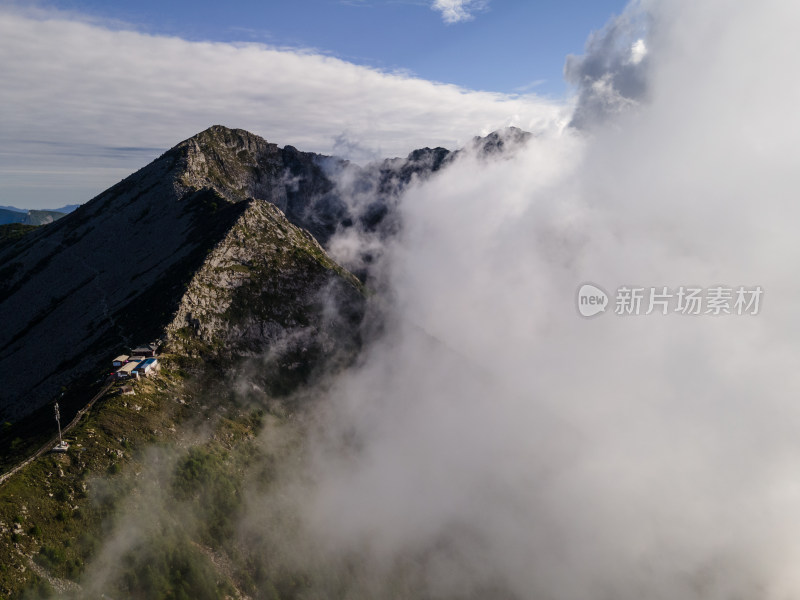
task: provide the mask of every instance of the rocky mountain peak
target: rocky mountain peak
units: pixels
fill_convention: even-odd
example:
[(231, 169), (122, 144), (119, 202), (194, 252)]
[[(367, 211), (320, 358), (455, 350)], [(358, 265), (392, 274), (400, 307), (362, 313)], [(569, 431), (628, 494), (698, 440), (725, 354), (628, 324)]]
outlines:
[(490, 155), (500, 153), (509, 150), (513, 150), (522, 146), (532, 137), (532, 134), (514, 126), (510, 126), (492, 132), (482, 137), (474, 137), (472, 141), (472, 147), (480, 152), (484, 155)]
[(212, 188), (230, 202), (238, 202), (248, 197), (252, 197), (273, 200), (276, 192), (273, 182), (282, 170), (281, 152), (278, 146), (244, 130), (226, 128), (218, 124), (176, 145), (170, 152), (178, 157), (183, 171), (178, 179), (185, 188)]

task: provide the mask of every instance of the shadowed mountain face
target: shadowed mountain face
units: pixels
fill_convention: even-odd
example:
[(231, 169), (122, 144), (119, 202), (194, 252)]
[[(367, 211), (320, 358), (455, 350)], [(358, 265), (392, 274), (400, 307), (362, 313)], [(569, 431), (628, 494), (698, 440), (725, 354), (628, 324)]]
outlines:
[[(359, 282), (329, 260), (315, 240), (287, 221), (280, 211), (267, 209), (263, 198), (289, 210), (303, 194), (324, 192), (326, 180), (314, 177), (311, 155), (304, 159), (311, 174), (308, 185), (287, 192), (283, 151), (256, 136), (215, 127), (173, 148), (158, 159), (58, 221), (29, 233), (17, 242), (0, 249), (0, 403), (0, 417), (14, 420), (57, 398), (62, 389), (87, 373), (101, 374), (116, 352), (162, 336), (176, 316), (189, 286), (219, 245), (233, 232), (244, 239), (249, 237), (249, 251), (238, 256), (242, 262), (267, 254), (275, 240), (268, 232), (284, 230), (283, 250), (289, 257), (271, 271), (256, 263), (241, 267), (236, 285), (261, 294), (257, 278), (281, 277), (305, 282), (304, 326), (314, 325), (310, 298), (337, 279), (357, 299)], [(236, 315), (240, 326), (246, 330), (248, 300), (240, 294), (227, 300), (245, 306)], [(275, 308), (283, 301), (296, 302), (296, 290), (287, 289), (284, 297), (274, 291)], [(257, 336), (242, 334), (238, 338), (252, 349)], [(269, 307), (262, 307), (257, 318), (269, 322)], [(222, 258), (220, 264), (233, 268), (238, 262)], [(283, 320), (282, 331), (294, 325)]]
[[(301, 152), (290, 145), (282, 148), (248, 132), (215, 126), (187, 140), (68, 215), (0, 247), (0, 419), (18, 419), (58, 397), (65, 386), (80, 385), (104, 372), (112, 355), (143, 342), (164, 338), (169, 349), (205, 360), (257, 355), (280, 347), (296, 373), (307, 374), (336, 347), (356, 349), (358, 324), (365, 305), (360, 281), (330, 259), (323, 248), (336, 232), (352, 228), (387, 236), (398, 228), (395, 207), (401, 190), (416, 177), (427, 177), (458, 155), (442, 148), (416, 150), (405, 159), (392, 159), (362, 167), (337, 158)], [(473, 141), (473, 147), (488, 153), (502, 150), (502, 139), (494, 135)], [(527, 134), (514, 130), (508, 139), (515, 141)]]
[(96, 198), (67, 217), (31, 233), (0, 253), (0, 376), (0, 413), (6, 418), (16, 418), (57, 397), (62, 386), (69, 385), (78, 375), (100, 368), (115, 350), (155, 337), (168, 319), (194, 269), (200, 267), (205, 254), (225, 233), (245, 207), (228, 203), (210, 190), (193, 190), (179, 184), (183, 167), (180, 152), (172, 151)]

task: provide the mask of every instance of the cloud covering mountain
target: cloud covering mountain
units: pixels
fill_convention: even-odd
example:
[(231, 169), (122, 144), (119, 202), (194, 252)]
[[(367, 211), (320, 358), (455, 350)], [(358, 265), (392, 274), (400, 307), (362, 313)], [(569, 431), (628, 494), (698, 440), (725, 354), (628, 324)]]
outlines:
[[(582, 128), (543, 127), (513, 154), (464, 152), (426, 181), (411, 180), (397, 205), (403, 226), (392, 241), (350, 236), (340, 247), (380, 243), (371, 308), (381, 313), (384, 326), (355, 367), (310, 391), (309, 410), (290, 424), (307, 435), (302, 444), (285, 443), (286, 430), (267, 425), (258, 442), (261, 448), (285, 445), (273, 470), (282, 484), (268, 488), (245, 484), (236, 538), (263, 571), (311, 573), (299, 595), (306, 598), (588, 598), (781, 599), (798, 595), (800, 426), (796, 297), (800, 297), (796, 232), (800, 178), (795, 158), (800, 122), (795, 116), (800, 84), (785, 74), (796, 71), (800, 42), (794, 32), (800, 7), (778, 0), (754, 4), (676, 0), (638, 4), (589, 42), (586, 56), (569, 64), (581, 87)], [(759, 315), (602, 315), (587, 321), (576, 313), (575, 291), (587, 280), (605, 287), (760, 286), (766, 291)], [(141, 512), (117, 519), (98, 561), (86, 567), (86, 589), (104, 590), (131, 544), (128, 531), (141, 529)], [(176, 509), (156, 491), (146, 506), (148, 519), (162, 512)], [(622, 26), (644, 14), (648, 26), (645, 33)], [(393, 78), (378, 73), (377, 88)], [(250, 389), (244, 375), (235, 389)], [(247, 47), (229, 52), (267, 52)]]
[[(303, 556), (334, 564), (340, 555), (357, 557), (348, 590), (356, 596), (561, 598), (786, 598), (800, 593), (796, 571), (799, 446), (797, 311), (796, 193), (800, 186), (794, 155), (800, 124), (792, 115), (800, 87), (783, 75), (795, 68), (800, 49), (792, 30), (800, 8), (781, 2), (736, 6), (716, 1), (650, 3), (653, 35), (648, 38), (647, 95), (585, 134), (573, 131), (535, 138), (512, 160), (489, 161), (466, 156), (428, 182), (408, 190), (401, 204), (406, 229), (387, 259), (394, 329), (368, 355), (362, 367), (336, 383), (316, 434), (307, 472), (290, 500), (300, 507), (312, 545)], [(589, 322), (576, 314), (575, 289), (586, 280), (607, 286), (760, 285), (766, 290), (763, 310), (758, 316), (603, 315)], [(265, 523), (261, 514), (281, 499), (267, 495), (254, 511), (253, 523)]]

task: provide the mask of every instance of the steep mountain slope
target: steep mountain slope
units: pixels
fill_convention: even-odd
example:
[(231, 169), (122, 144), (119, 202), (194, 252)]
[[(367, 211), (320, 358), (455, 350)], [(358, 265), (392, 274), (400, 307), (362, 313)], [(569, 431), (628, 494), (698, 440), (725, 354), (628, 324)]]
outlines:
[[(261, 228), (285, 229), (282, 251), (303, 258), (279, 264), (285, 280), (297, 276), (308, 284), (306, 296), (313, 296), (316, 287), (329, 286), (328, 277), (320, 275), (320, 269), (336, 278), (346, 278), (351, 289), (356, 290), (356, 282), (327, 258), (319, 246), (312, 247), (310, 237), (263, 205), (266, 198), (279, 206), (297, 206), (298, 191), (287, 191), (281, 152), (257, 136), (215, 127), (176, 146), (158, 159), (62, 219), (29, 234), (11, 246), (0, 250), (0, 373), (0, 417), (15, 420), (56, 397), (60, 389), (105, 365), (109, 356), (123, 348), (159, 337), (175, 318), (187, 288), (217, 246), (234, 230), (249, 244), (248, 258), (277, 251), (259, 245), (274, 238), (261, 236)], [(248, 282), (246, 289), (258, 290), (258, 277), (273, 277), (274, 270), (253, 268), (252, 277), (242, 277), (236, 282)], [(319, 266), (314, 276), (305, 277), (311, 262)], [(230, 301), (244, 303), (241, 294), (233, 294)], [(286, 287), (287, 295), (297, 291)], [(258, 317), (268, 316), (265, 308)]]
[(363, 286), (358, 279), (331, 260), (313, 236), (291, 224), (277, 207), (263, 200), (249, 199), (245, 210), (223, 239), (212, 251), (189, 283), (172, 322), (166, 327), (167, 349), (185, 356), (224, 361), (236, 357), (263, 355), (267, 349), (282, 348), (263, 380), (264, 385), (274, 392), (283, 392), (295, 384), (305, 381), (312, 369), (335, 358), (353, 356), (359, 345), (358, 327), (364, 308)]

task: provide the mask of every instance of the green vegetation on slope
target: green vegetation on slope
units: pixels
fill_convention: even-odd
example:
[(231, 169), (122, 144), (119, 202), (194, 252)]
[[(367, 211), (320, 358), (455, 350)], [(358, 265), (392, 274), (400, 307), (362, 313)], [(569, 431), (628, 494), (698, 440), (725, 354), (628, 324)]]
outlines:
[(305, 574), (266, 568), (258, 550), (249, 550), (240, 544), (239, 520), (245, 507), (244, 485), (270, 486), (277, 457), (255, 441), (266, 419), (277, 428), (283, 428), (287, 418), (279, 404), (261, 405), (243, 402), (215, 378), (190, 377), (178, 366), (186, 361), (177, 356), (162, 356), (165, 366), (158, 376), (134, 382), (135, 395), (119, 395), (119, 385), (107, 393), (66, 436), (72, 446), (66, 454), (46, 453), (0, 487), (0, 598), (41, 598), (53, 596), (78, 599), (109, 597), (212, 599), (235, 598), (245, 594), (253, 598), (294, 598), (308, 585)]
[[(66, 435), (72, 446), (67, 454), (45, 454), (0, 486), (0, 556), (6, 557), (0, 564), (0, 594), (11, 594), (27, 583), (36, 583), (36, 564), (57, 578), (73, 578), (80, 573), (85, 562), (99, 545), (116, 503), (134, 482), (118, 476), (125, 465), (142, 458), (136, 453), (148, 444), (157, 442), (164, 426), (177, 418), (178, 412), (169, 402), (165, 389), (179, 381), (166, 369), (162, 379), (137, 383), (137, 396), (120, 396), (115, 389), (93, 407), (78, 426)], [(93, 484), (100, 481), (103, 489), (94, 488), (95, 496), (89, 501)]]

